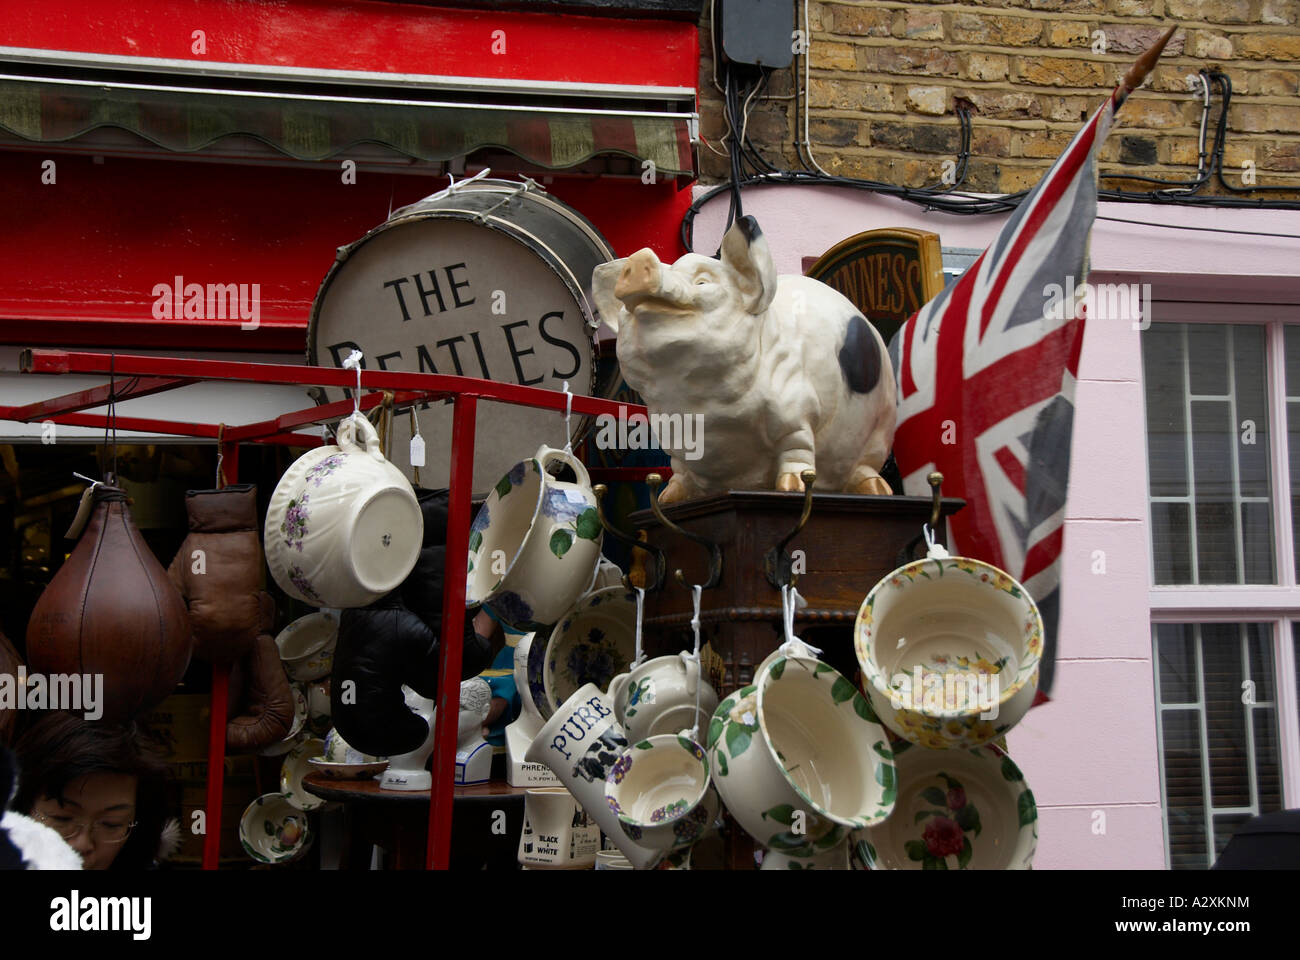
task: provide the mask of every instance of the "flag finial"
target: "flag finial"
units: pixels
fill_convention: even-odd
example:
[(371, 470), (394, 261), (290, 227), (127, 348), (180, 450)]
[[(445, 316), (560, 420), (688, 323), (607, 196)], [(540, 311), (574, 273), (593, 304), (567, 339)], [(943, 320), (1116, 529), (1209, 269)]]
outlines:
[(1154, 67), (1166, 45), (1179, 27), (1175, 26), (1169, 28), (1155, 43), (1138, 58), (1126, 74), (1122, 82), (1123, 86), (1129, 91), (1137, 90)]

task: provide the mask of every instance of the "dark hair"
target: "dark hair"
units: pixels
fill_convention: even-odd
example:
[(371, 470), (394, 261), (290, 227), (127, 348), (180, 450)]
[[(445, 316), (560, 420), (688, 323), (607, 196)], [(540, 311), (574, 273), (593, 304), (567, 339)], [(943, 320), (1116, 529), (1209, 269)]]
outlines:
[(99, 773), (119, 773), (137, 776), (135, 827), (110, 867), (115, 870), (145, 870), (153, 864), (168, 811), (166, 792), (167, 768), (156, 746), (132, 723), (121, 726), (90, 722), (70, 713), (56, 712), (41, 717), (21, 735), (14, 747), (20, 765), (19, 784), (13, 806), (19, 813), (30, 814), (36, 802), (45, 796), (64, 801), (64, 789), (79, 777)]

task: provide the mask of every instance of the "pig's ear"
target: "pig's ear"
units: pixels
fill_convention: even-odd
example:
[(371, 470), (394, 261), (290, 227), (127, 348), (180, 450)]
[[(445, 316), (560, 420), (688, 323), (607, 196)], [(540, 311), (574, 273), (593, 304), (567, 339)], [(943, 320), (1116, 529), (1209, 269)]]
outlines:
[(617, 260), (599, 265), (593, 270), (592, 285), (592, 296), (601, 321), (608, 325), (614, 332), (618, 333), (620, 316), (624, 306), (614, 293), (616, 284), (627, 260)]
[(740, 278), (740, 288), (748, 312), (755, 314), (762, 313), (769, 306), (776, 291), (777, 277), (774, 264), (766, 241), (755, 219), (751, 216), (743, 216), (724, 235), (721, 249), (722, 261), (736, 271)]

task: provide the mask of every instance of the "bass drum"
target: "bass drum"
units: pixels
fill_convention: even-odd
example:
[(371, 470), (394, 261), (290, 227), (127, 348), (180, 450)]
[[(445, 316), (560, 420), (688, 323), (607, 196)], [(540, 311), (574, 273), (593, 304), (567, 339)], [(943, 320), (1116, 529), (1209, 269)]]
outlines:
[[(558, 390), (566, 380), (573, 394), (597, 396), (594, 334), (599, 321), (590, 297), (593, 268), (615, 258), (612, 248), (585, 218), (532, 183), (472, 178), (393, 213), (388, 220), (339, 252), (314, 301), (308, 337), (307, 363), (340, 367), (354, 348), (363, 351), (365, 369), (453, 374)], [(484, 496), (515, 463), (533, 455), (541, 443), (562, 447), (567, 438), (577, 445), (592, 419), (573, 414), (571, 435), (566, 438), (563, 413), (480, 400), (477, 410), (473, 491)], [(418, 426), (426, 445), (426, 464), (419, 470), (422, 487), (446, 487), (449, 479), (452, 401), (446, 400), (417, 407)], [(409, 414), (395, 416), (388, 446), (389, 459), (411, 479)], [(351, 393), (329, 387), (310, 391), (318, 404), (342, 399)]]

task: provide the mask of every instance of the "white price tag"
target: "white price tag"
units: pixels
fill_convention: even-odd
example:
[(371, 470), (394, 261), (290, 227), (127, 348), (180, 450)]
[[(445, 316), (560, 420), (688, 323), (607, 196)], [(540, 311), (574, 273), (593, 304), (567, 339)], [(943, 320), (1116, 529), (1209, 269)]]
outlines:
[(409, 462), (414, 467), (423, 467), (425, 464), (425, 444), (422, 436), (417, 434), (410, 439), (410, 455)]

